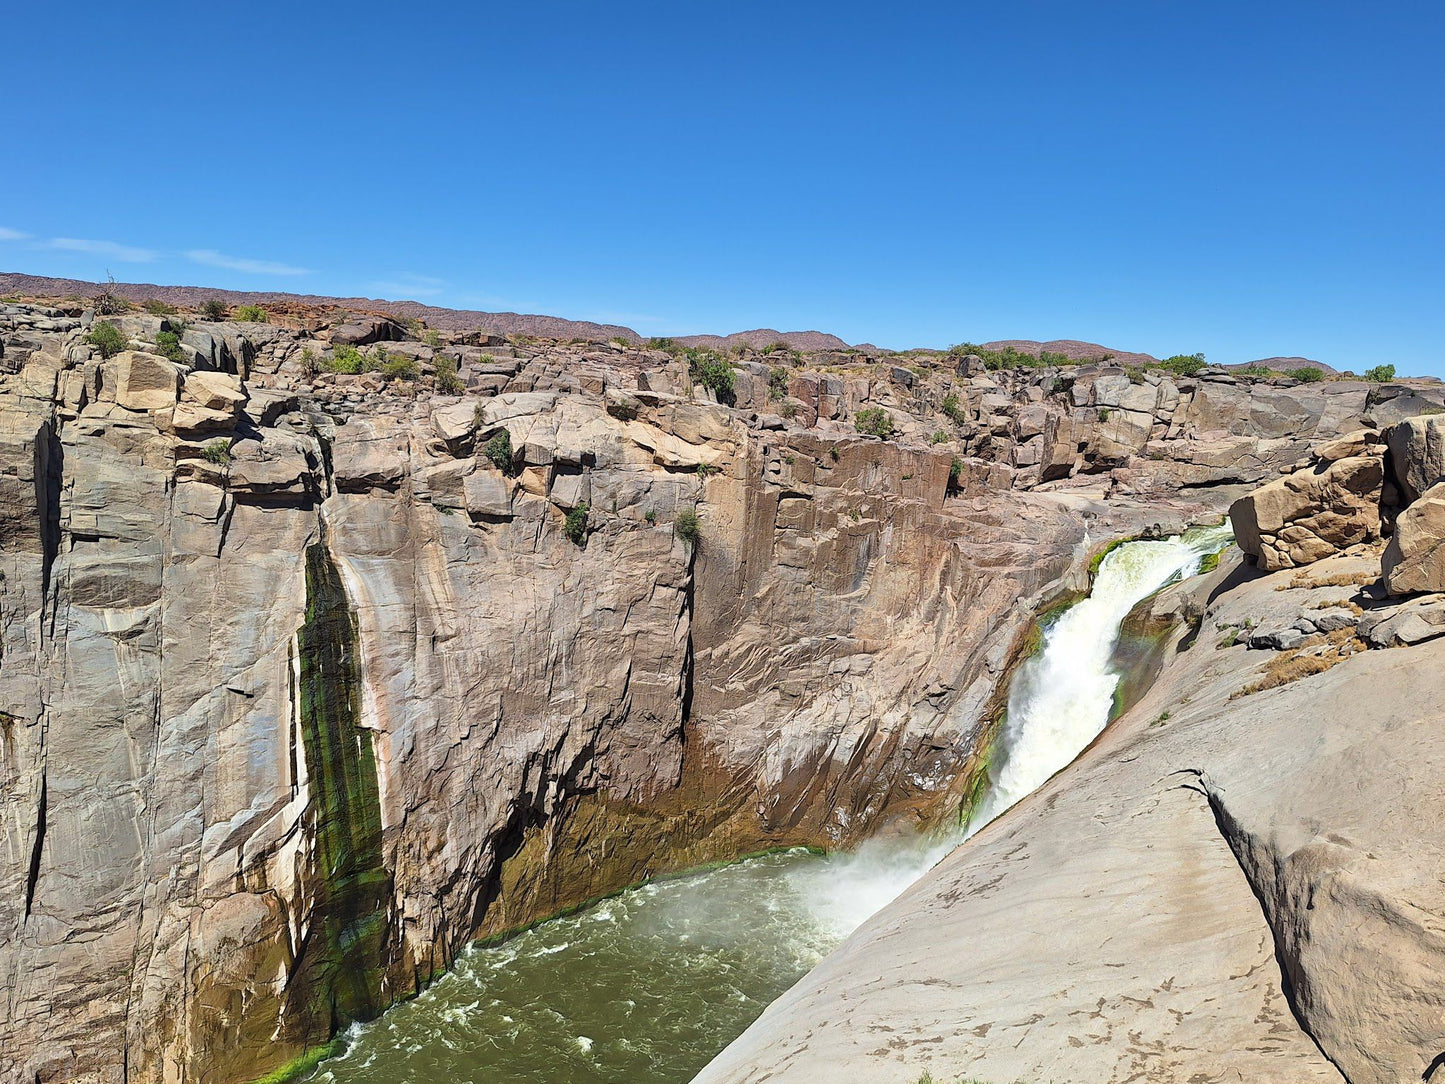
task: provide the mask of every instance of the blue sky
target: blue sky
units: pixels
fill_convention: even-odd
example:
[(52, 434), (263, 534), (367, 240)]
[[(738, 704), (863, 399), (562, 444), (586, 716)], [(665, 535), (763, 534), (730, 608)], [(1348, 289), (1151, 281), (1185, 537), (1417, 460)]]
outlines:
[(1357, 369), (1390, 360), (1406, 372), (1445, 374), (1445, 75), (1445, 4), (1312, 2), (698, 3), (120, 4), (12, 5), (6, 24), (6, 132), (0, 152), (0, 269), (66, 276), (397, 298), (627, 323), (643, 333), (815, 328), (896, 348), (1011, 337), (1087, 339), (1157, 354), (1202, 350), (1215, 361), (1298, 354)]

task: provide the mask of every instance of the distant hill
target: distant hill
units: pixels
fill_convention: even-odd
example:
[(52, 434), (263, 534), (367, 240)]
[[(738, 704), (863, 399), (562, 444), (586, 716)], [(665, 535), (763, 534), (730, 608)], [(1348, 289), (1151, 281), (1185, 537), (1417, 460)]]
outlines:
[(722, 336), (705, 334), (674, 337), (677, 342), (685, 346), (698, 346), (725, 351), (740, 341), (756, 349), (760, 349), (780, 341), (790, 348), (805, 352), (828, 350), (847, 350), (853, 348), (839, 337), (817, 331), (804, 331), (782, 332), (770, 329), (758, 329), (750, 331), (738, 332)]
[(1285, 372), (1294, 369), (1313, 367), (1319, 369), (1327, 376), (1339, 375), (1339, 371), (1327, 364), (1316, 360), (1300, 357), (1273, 357), (1255, 360), (1251, 362), (1224, 366), (1226, 368), (1236, 369), (1254, 365), (1262, 366), (1276, 371)]
[[(629, 327), (541, 315), (442, 308), (415, 302), (353, 297), (344, 298), (276, 292), (250, 292), (190, 286), (118, 283), (110, 287), (116, 295), (137, 303), (152, 299), (192, 309), (215, 297), (229, 305), (251, 304), (279, 306), (295, 305), (391, 315), (405, 320), (417, 318), (434, 328), (465, 331), (483, 329), (502, 334), (524, 334), (563, 339), (578, 338), (601, 341), (618, 336), (637, 343), (645, 338)], [(98, 283), (0, 272), (0, 295), (19, 295), (41, 297), (96, 297), (105, 287)]]
[(1157, 363), (1158, 359), (1149, 354), (1125, 351), (1095, 343), (1076, 340), (1055, 340), (1044, 342), (1032, 340), (1002, 340), (979, 344), (989, 350), (1001, 350), (1009, 348), (1022, 352), (1036, 355), (1043, 351), (1060, 354), (1076, 361), (1090, 361), (1097, 360), (1107, 355), (1120, 364), (1143, 365)]

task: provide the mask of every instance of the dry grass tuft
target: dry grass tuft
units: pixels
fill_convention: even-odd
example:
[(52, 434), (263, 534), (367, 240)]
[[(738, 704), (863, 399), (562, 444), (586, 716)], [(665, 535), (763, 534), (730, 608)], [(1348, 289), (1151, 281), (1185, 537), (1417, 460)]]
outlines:
[[(1268, 663), (1263, 676), (1229, 696), (1231, 700), (1288, 684), (1306, 677), (1325, 672), (1354, 654), (1366, 649), (1367, 645), (1356, 637), (1354, 628), (1335, 630), (1324, 637), (1311, 637), (1299, 648), (1280, 653)], [(1308, 649), (1326, 644), (1326, 650), (1317, 654), (1304, 654)]]
[(1281, 591), (1292, 589), (1311, 589), (1324, 587), (1343, 586), (1364, 587), (1375, 582), (1379, 578), (1375, 572), (1362, 570), (1354, 573), (1340, 573), (1313, 578), (1306, 572), (1299, 572), (1286, 584), (1278, 586), (1274, 590)]

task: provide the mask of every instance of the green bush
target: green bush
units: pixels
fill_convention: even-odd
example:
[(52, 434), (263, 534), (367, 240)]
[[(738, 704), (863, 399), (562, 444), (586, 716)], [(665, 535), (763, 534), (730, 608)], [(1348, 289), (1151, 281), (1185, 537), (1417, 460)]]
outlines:
[(435, 329), (430, 329), (425, 332), (424, 340), (427, 345), (434, 350), (441, 348), (443, 344), (441, 335), (439, 331)]
[(951, 347), (948, 352), (950, 356), (957, 357), (972, 355), (982, 358), (986, 368), (991, 370), (1029, 368), (1049, 368), (1070, 366), (1078, 363), (1061, 353), (1042, 351), (1036, 356), (1007, 346), (1001, 350), (988, 350), (974, 343), (960, 343)]
[(661, 338), (655, 337), (648, 340), (646, 344), (646, 349), (660, 350), (675, 356), (682, 352), (683, 348), (670, 338), (663, 337)]
[(514, 473), (514, 454), (509, 430), (502, 429), (490, 438), (483, 448), (483, 453), (495, 466), (506, 474), (510, 475)]
[(1205, 366), (1205, 356), (1202, 352), (1189, 355), (1177, 355), (1164, 359), (1159, 363), (1159, 367), (1178, 375), (1189, 377), (1197, 375)]
[(682, 509), (677, 512), (674, 519), (674, 531), (677, 537), (687, 544), (695, 545), (700, 537), (700, 521), (695, 509)]
[(157, 353), (171, 361), (180, 363), (184, 360), (184, 354), (182, 350), (179, 337), (176, 333), (169, 331), (159, 331), (156, 337), (156, 343)]
[(355, 375), (363, 372), (366, 366), (366, 359), (356, 347), (348, 345), (340, 345), (334, 347), (330, 358), (325, 359), (324, 364), (327, 370), (334, 373), (349, 375)]
[(232, 459), (229, 440), (221, 439), (206, 444), (201, 451), (202, 458), (219, 465), (228, 464)]
[(779, 367), (774, 367), (770, 370), (769, 379), (769, 397), (773, 400), (781, 400), (786, 396), (789, 384), (789, 374), (787, 370)]
[(948, 435), (942, 430), (937, 430), (930, 436), (930, 443), (936, 445), (949, 441)]
[(1324, 373), (1322, 369), (1310, 366), (1287, 370), (1286, 375), (1302, 383), (1313, 383), (1323, 381)]
[(700, 462), (695, 469), (698, 476), (704, 479), (712, 475), (719, 473), (720, 468), (710, 463)]
[(1365, 380), (1372, 382), (1383, 383), (1393, 380), (1396, 375), (1396, 367), (1392, 364), (1384, 364), (1366, 370), (1363, 375)]
[(107, 321), (99, 321), (93, 325), (86, 337), (86, 342), (98, 348), (103, 359), (108, 359), (129, 348), (130, 344), (120, 330)]
[(960, 481), (964, 466), (964, 462), (956, 456), (951, 459), (948, 478), (950, 486), (957, 487)]
[(689, 374), (694, 381), (713, 391), (718, 401), (730, 405), (734, 400), (734, 371), (730, 363), (722, 356), (702, 348), (690, 348), (684, 352), (688, 362)]
[(656, 522), (656, 512), (652, 509), (648, 509), (644, 514), (644, 520), (650, 525), (654, 525)]
[(226, 319), (228, 312), (228, 306), (218, 298), (210, 298), (203, 303), (201, 311), (209, 321), (222, 321)]
[(564, 524), (564, 533), (575, 544), (582, 545), (585, 540), (587, 531), (589, 509), (587, 503), (580, 503), (568, 512)]
[(1273, 371), (1267, 366), (1257, 363), (1251, 363), (1240, 368), (1238, 372), (1243, 375), (1258, 377), (1268, 377), (1273, 375)]
[(861, 433), (885, 439), (891, 437), (894, 432), (895, 428), (891, 415), (884, 409), (880, 407), (869, 407), (858, 410), (854, 420), (856, 429)]
[(968, 413), (961, 405), (957, 393), (950, 391), (944, 397), (941, 408), (943, 413), (954, 422), (961, 425), (968, 421)]
[(458, 364), (457, 359), (445, 354), (439, 354), (435, 361), (437, 390), (444, 394), (453, 395), (461, 395), (464, 391), (464, 385), (458, 374)]
[(235, 320), (242, 322), (252, 322), (263, 323), (267, 322), (267, 312), (258, 305), (242, 305), (236, 309)]
[(414, 359), (402, 355), (398, 355), (381, 360), (379, 370), (382, 376), (389, 381), (396, 380), (415, 381), (421, 375), (418, 366)]
[(175, 306), (158, 299), (148, 299), (143, 303), (143, 307), (146, 312), (152, 315), (164, 316), (173, 314), (177, 311)]

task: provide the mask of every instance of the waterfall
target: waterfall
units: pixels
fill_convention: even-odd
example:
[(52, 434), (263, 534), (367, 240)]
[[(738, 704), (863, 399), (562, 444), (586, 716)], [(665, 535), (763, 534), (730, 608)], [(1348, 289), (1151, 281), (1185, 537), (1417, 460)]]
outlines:
[(1227, 524), (1212, 528), (1199, 528), (1165, 540), (1127, 542), (1111, 550), (1100, 564), (1090, 595), (1063, 613), (1045, 632), (1041, 651), (1018, 667), (1010, 688), (1007, 717), (997, 741), (988, 790), (969, 824), (975, 832), (1067, 766), (1107, 725), (1120, 675), (1110, 665), (1123, 621), (1135, 605), (1169, 583), (1197, 572), (1204, 557), (1220, 550), (1233, 537)]
[(869, 840), (851, 853), (829, 856), (828, 861), (799, 867), (790, 879), (818, 923), (838, 936), (846, 936), (904, 890), (949, 851), (1067, 766), (1108, 724), (1120, 674), (1110, 665), (1123, 621), (1136, 604), (1171, 582), (1197, 573), (1205, 556), (1219, 552), (1233, 537), (1228, 522), (1218, 527), (1196, 528), (1164, 540), (1124, 542), (1108, 552), (1098, 568), (1090, 595), (1068, 609), (1044, 631), (1040, 651), (1017, 668), (1010, 686), (1007, 717), (996, 739), (987, 789), (964, 830), (934, 839), (922, 848), (900, 848), (895, 841)]

